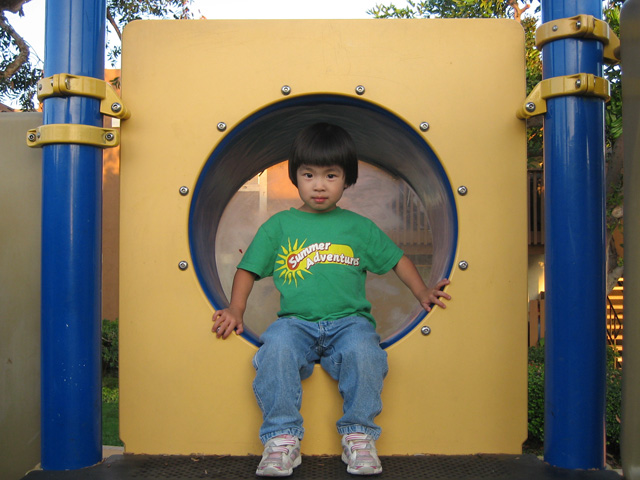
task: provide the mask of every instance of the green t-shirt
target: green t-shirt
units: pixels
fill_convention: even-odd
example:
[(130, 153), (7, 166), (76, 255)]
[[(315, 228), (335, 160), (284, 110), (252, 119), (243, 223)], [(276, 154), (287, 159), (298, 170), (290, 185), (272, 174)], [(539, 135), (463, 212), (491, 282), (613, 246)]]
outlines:
[(292, 316), (309, 321), (334, 320), (352, 315), (361, 315), (376, 323), (370, 312), (372, 308), (365, 295), (366, 271), (382, 275), (394, 267), (403, 255), (402, 250), (380, 229), (369, 219), (353, 212), (339, 208), (326, 213), (306, 213), (293, 208), (274, 215), (260, 227), (238, 267), (256, 274), (258, 279), (273, 276), (276, 287), (281, 293), (281, 309), (277, 316)]

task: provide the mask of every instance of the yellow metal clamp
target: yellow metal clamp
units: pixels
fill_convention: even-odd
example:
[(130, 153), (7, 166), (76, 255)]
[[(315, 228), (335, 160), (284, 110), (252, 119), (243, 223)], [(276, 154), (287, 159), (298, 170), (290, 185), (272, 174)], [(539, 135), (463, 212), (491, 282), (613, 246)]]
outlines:
[[(70, 96), (85, 96), (101, 100), (100, 113), (112, 117), (124, 120), (130, 117), (130, 113), (120, 99), (112, 86), (103, 80), (91, 77), (63, 74), (54, 75), (43, 79), (38, 82), (38, 97), (41, 101), (51, 97)], [(119, 133), (117, 129), (103, 128), (80, 124), (49, 124), (27, 131), (27, 146), (32, 147), (40, 147), (51, 144), (78, 144), (89, 145), (104, 148), (119, 146)]]
[(525, 103), (517, 113), (518, 118), (525, 119), (547, 112), (546, 99), (556, 97), (570, 95), (599, 97), (607, 101), (610, 99), (610, 88), (608, 80), (591, 74), (581, 73), (577, 74), (550, 78), (542, 81), (534, 88), (525, 101)]
[(27, 132), (27, 145), (30, 147), (40, 147), (51, 144), (78, 144), (89, 145), (104, 148), (113, 147), (119, 145), (119, 133), (117, 129), (103, 128), (80, 124), (49, 124), (40, 126)]
[(130, 117), (130, 113), (120, 99), (112, 86), (103, 80), (91, 77), (72, 75), (63, 73), (54, 75), (43, 79), (38, 82), (38, 97), (41, 101), (49, 97), (62, 96), (85, 96), (101, 100), (100, 112), (105, 115), (124, 120)]
[(583, 14), (572, 17), (554, 20), (541, 25), (536, 32), (536, 45), (539, 50), (547, 43), (555, 40), (572, 37), (597, 40), (603, 43), (604, 47), (604, 59), (606, 63), (615, 64), (620, 61), (620, 41), (607, 23), (590, 15)]

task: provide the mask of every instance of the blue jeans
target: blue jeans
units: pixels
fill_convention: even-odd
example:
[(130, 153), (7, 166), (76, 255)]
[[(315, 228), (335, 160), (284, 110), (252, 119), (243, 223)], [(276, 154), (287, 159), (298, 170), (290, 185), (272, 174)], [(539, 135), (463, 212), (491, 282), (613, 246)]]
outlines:
[(387, 353), (379, 346), (380, 338), (371, 322), (364, 317), (352, 316), (332, 321), (310, 322), (291, 317), (280, 318), (268, 327), (260, 338), (262, 345), (254, 357), (253, 364), (256, 370), (256, 375), (253, 385), (255, 396), (263, 414), (263, 422), (259, 434), (263, 443), (278, 435), (289, 434), (303, 439), (303, 419), (300, 413), (302, 398), (301, 381), (310, 376), (317, 360), (330, 376), (338, 381), (339, 391), (343, 398), (343, 416), (337, 421), (337, 429), (341, 435), (357, 432), (369, 434), (376, 440), (380, 435), (382, 429), (373, 422), (382, 409), (381, 394), (384, 378), (388, 372)]

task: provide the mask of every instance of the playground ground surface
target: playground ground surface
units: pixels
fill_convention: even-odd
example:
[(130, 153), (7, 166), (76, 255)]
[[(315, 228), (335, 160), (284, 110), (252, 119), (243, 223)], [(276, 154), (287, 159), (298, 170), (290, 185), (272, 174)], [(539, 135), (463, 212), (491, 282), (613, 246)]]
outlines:
[[(490, 479), (495, 480), (619, 480), (623, 479), (621, 470), (569, 470), (551, 467), (533, 454), (517, 455), (475, 455), (453, 456), (440, 455), (382, 456), (383, 471), (380, 475), (368, 478), (407, 479), (470, 480)], [(222, 479), (229, 480), (255, 478), (255, 469), (259, 460), (258, 456), (186, 456), (126, 455), (121, 447), (105, 447), (103, 452), (105, 460), (96, 466), (70, 471), (54, 471), (32, 470), (22, 480), (112, 480), (147, 479), (161, 480)], [(289, 478), (301, 480), (354, 479), (359, 477), (347, 473), (346, 469), (339, 456), (303, 456), (302, 463)]]

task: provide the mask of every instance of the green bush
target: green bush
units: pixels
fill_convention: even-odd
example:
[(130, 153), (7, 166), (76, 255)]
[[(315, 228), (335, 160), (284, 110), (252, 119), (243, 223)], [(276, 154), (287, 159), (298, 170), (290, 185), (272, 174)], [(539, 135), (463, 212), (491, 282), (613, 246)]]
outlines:
[(542, 445), (544, 438), (544, 341), (542, 338), (538, 346), (530, 347), (529, 352), (528, 379), (528, 426), (529, 440)]
[(116, 386), (116, 388), (104, 387), (103, 385), (102, 390), (102, 403), (108, 403), (119, 404), (119, 390)]
[(545, 351), (544, 346), (544, 338), (540, 340), (538, 345), (529, 348), (528, 356), (529, 364), (544, 365), (544, 355)]
[(112, 321), (103, 318), (102, 325), (102, 366), (103, 374), (108, 374), (117, 375), (119, 358), (118, 353), (119, 348), (118, 343), (118, 320)]
[(529, 391), (528, 404), (528, 427), (529, 439), (541, 444), (544, 440), (544, 365), (529, 363), (528, 370), (528, 387)]
[[(544, 341), (541, 339), (541, 345), (529, 348), (528, 383), (528, 429), (530, 441), (541, 444), (544, 440)], [(615, 359), (617, 354), (612, 347), (607, 347), (606, 387), (606, 436), (608, 449), (616, 456), (619, 454), (621, 406), (621, 371), (615, 368)]]
[(619, 454), (620, 442), (621, 412), (621, 401), (622, 395), (621, 391), (622, 375), (622, 371), (615, 368), (617, 362), (618, 352), (610, 347), (607, 350), (607, 370), (606, 393), (606, 438), (609, 449), (615, 454)]

